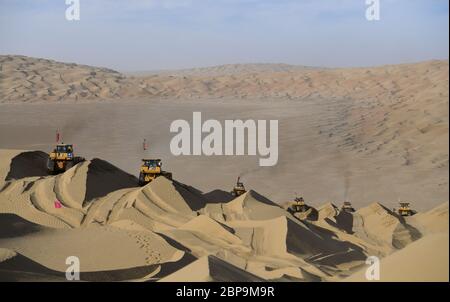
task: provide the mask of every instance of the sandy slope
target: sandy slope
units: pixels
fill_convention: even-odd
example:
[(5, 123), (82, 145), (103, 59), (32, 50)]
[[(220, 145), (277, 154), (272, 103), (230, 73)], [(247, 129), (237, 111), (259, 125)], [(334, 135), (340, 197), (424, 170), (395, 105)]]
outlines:
[(238, 279), (244, 282), (259, 282), (265, 280), (251, 274), (213, 256), (204, 256), (176, 272), (160, 280), (162, 282), (181, 282), (188, 280), (191, 282), (229, 282)]
[(411, 224), (413, 225), (423, 233), (427, 234), (430, 233), (435, 233), (444, 232), (448, 231), (449, 227), (449, 203), (447, 202), (439, 206), (426, 212), (420, 213), (416, 215), (411, 218)]
[(68, 98), (77, 100), (83, 98), (105, 98), (117, 96), (122, 88), (125, 77), (117, 72), (103, 68), (97, 68), (73, 64), (68, 64), (42, 59), (36, 59), (20, 56), (0, 56), (1, 68), (1, 79), (0, 83), (2, 100), (10, 100), (7, 102), (20, 102), (32, 100), (39, 100), (58, 101)]
[[(409, 217), (405, 218), (401, 217), (396, 213), (390, 210), (378, 203), (374, 203), (366, 207), (359, 209), (354, 213), (349, 213), (342, 211), (333, 204), (327, 204), (319, 209), (319, 219), (315, 224), (336, 232), (340, 238), (345, 239), (350, 235), (359, 239), (357, 244), (361, 244), (371, 255), (384, 256), (397, 249), (400, 249), (423, 236), (421, 231), (414, 226), (416, 224), (411, 222), (412, 218)], [(444, 221), (440, 221), (440, 225), (444, 224)]]
[[(448, 232), (444, 234), (443, 233), (430, 235), (418, 240), (405, 248), (381, 260), (380, 265), (380, 281), (385, 282), (391, 282), (401, 280), (407, 282), (449, 282), (449, 237)], [(350, 282), (360, 282), (367, 281), (365, 277), (365, 270), (363, 270), (344, 280)]]
[[(144, 187), (135, 187), (134, 178), (110, 164), (99, 159), (80, 163), (64, 173), (56, 176), (38, 176), (16, 173), (12, 170), (27, 171), (23, 165), (27, 165), (31, 174), (38, 168), (39, 162), (20, 161), (14, 164), (12, 159), (35, 156), (34, 152), (7, 151), (10, 168), (3, 168), (3, 174), (17, 176), (6, 180), (0, 190), (0, 245), (1, 249), (0, 280), (52, 280), (64, 278), (67, 256), (78, 256), (81, 262), (81, 275), (83, 280), (140, 280), (183, 281), (191, 279), (196, 281), (215, 280), (241, 281), (262, 279), (284, 281), (301, 280), (305, 281), (334, 280), (347, 276), (362, 266), (367, 256), (377, 250), (379, 256), (384, 256), (409, 244), (421, 235), (413, 227), (378, 203), (349, 215), (365, 223), (354, 223), (351, 230), (343, 228), (340, 210), (329, 204), (319, 208), (319, 220), (315, 222), (299, 220), (273, 202), (253, 191), (232, 200), (210, 202), (199, 190), (161, 177)], [(423, 229), (428, 228), (427, 221), (433, 220), (432, 230), (441, 230), (448, 221), (448, 206), (444, 206), (417, 217)], [(54, 208), (55, 197), (63, 204), (62, 208)], [(90, 187), (96, 188), (94, 195), (89, 193)], [(440, 216), (440, 221), (429, 217)], [(430, 275), (442, 273), (431, 271)], [(116, 181), (103, 181), (110, 178)]]

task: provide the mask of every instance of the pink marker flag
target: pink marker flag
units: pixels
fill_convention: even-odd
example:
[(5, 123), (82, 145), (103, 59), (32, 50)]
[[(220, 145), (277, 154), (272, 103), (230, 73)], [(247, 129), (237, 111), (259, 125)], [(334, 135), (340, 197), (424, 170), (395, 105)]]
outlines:
[(58, 200), (57, 199), (54, 203), (54, 207), (58, 209), (62, 207), (62, 205), (60, 201)]

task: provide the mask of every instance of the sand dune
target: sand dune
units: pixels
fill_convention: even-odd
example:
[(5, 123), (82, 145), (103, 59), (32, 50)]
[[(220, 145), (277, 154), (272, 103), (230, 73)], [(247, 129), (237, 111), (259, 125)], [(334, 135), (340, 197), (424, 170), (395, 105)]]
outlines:
[(162, 282), (182, 282), (188, 280), (191, 282), (227, 282), (234, 281), (237, 279), (243, 282), (257, 282), (265, 280), (258, 277), (236, 267), (214, 256), (205, 256), (174, 273), (160, 280)]
[(352, 235), (354, 237), (361, 239), (369, 253), (383, 256), (388, 254), (395, 250), (400, 249), (412, 242), (418, 239), (422, 236), (421, 232), (409, 220), (413, 218), (404, 218), (378, 203), (373, 203), (367, 207), (359, 209), (354, 213), (348, 213), (331, 204), (327, 204), (319, 210), (319, 220), (316, 224), (325, 228), (341, 233), (341, 237), (346, 238), (341, 232)]
[(284, 64), (268, 63), (260, 63), (258, 64), (230, 64), (215, 66), (187, 69), (171, 70), (149, 71), (133, 72), (128, 75), (144, 77), (157, 74), (161, 75), (180, 76), (207, 76), (209, 77), (226, 76), (248, 74), (263, 73), (286, 72), (292, 72), (319, 69), (313, 67)]
[[(178, 182), (160, 178), (143, 187), (136, 187), (134, 178), (107, 162), (97, 159), (80, 163), (60, 175), (48, 176), (35, 176), (35, 168), (29, 169), (29, 176), (20, 164), (11, 164), (15, 158), (40, 154), (20, 151), (3, 151), (10, 156), (4, 158), (10, 165), (2, 170), (4, 175), (20, 175), (15, 179), (4, 180), (5, 184), (0, 193), (0, 278), (6, 280), (61, 280), (67, 267), (65, 260), (68, 256), (78, 256), (81, 262), (81, 279), (85, 281), (105, 280), (218, 281), (254, 281), (263, 280), (286, 281), (307, 281), (334, 280), (350, 275), (362, 266), (367, 256), (376, 250), (380, 256), (386, 256), (418, 239), (421, 233), (388, 209), (377, 203), (351, 214), (351, 230), (344, 229), (340, 210), (330, 203), (318, 209), (319, 221), (301, 220), (257, 192), (251, 191), (232, 200), (210, 202), (200, 191)], [(416, 217), (422, 227), (441, 230), (448, 221), (443, 213), (448, 210), (448, 204)], [(435, 216), (445, 217), (432, 225), (425, 224)], [(54, 208), (54, 199), (60, 200), (63, 208)], [(86, 194), (90, 187), (97, 188), (98, 194)], [(116, 181), (103, 181), (115, 176)]]
[[(2, 70), (1, 99), (3, 103), (20, 102), (50, 102), (76, 100), (98, 100), (112, 98), (149, 97), (196, 98), (201, 97), (224, 98), (228, 97), (239, 98), (302, 98), (311, 97), (352, 98), (356, 100), (384, 100), (401, 99), (405, 101), (394, 106), (401, 106), (406, 102), (411, 102), (411, 94), (417, 102), (424, 96), (427, 100), (448, 95), (448, 83), (447, 79), (448, 61), (434, 61), (422, 63), (370, 68), (342, 69), (331, 69), (309, 68), (279, 64), (263, 64), (229, 65), (208, 68), (169, 72), (161, 72), (150, 76), (128, 77), (109, 69), (57, 62), (20, 56), (0, 56)], [(411, 80), (417, 81), (421, 84), (411, 85)]]
[[(449, 282), (449, 237), (448, 233), (435, 234), (427, 236), (415, 242), (403, 249), (381, 260), (380, 265), (380, 282), (394, 282), (400, 280), (407, 282)], [(350, 282), (363, 282), (368, 280), (365, 277), (365, 269), (344, 280)]]
[[(7, 159), (10, 163), (10, 171), (5, 178), (3, 186), (0, 190), (0, 194), (5, 201), (4, 208), (6, 212), (23, 215), (30, 221), (34, 221), (36, 215), (45, 219), (47, 226), (71, 227), (80, 226), (88, 209), (91, 205), (89, 201), (125, 187), (137, 186), (137, 179), (106, 162), (96, 159), (78, 164), (64, 173), (53, 177), (43, 176), (42, 167), (46, 168), (44, 153), (18, 151), (11, 161)], [(55, 202), (60, 202), (63, 208), (55, 208)], [(37, 153), (40, 160), (32, 161)], [(37, 170), (41, 176), (36, 177)], [(16, 182), (12, 176), (18, 177)], [(29, 160), (21, 160), (26, 157)], [(9, 154), (14, 153), (8, 150)]]
[[(14, 253), (14, 256), (11, 257), (4, 261), (0, 262), (0, 280), (3, 282), (15, 282), (19, 281), (32, 282), (63, 282), (67, 280), (64, 272), (53, 270), (46, 267), (20, 254)], [(125, 281), (129, 280), (142, 281), (152, 280), (150, 276), (154, 275), (158, 267), (154, 265), (138, 267), (106, 271), (82, 272), (80, 274), (80, 281)]]
[(422, 232), (426, 234), (433, 233), (443, 233), (449, 230), (449, 203), (447, 202), (439, 206), (426, 212), (419, 213), (411, 218), (411, 224), (413, 225)]
[(0, 56), (2, 74), (1, 89), (1, 99), (6, 99), (10, 102), (26, 102), (34, 100), (59, 101), (66, 99), (70, 99), (75, 100), (89, 98), (105, 98), (117, 96), (125, 84), (124, 83), (125, 77), (119, 73), (108, 69), (85, 66), (75, 64), (61, 63), (49, 60), (41, 59), (33, 59), (21, 56)]
[[(446, 235), (448, 244), (448, 203), (434, 207), (448, 198), (448, 61), (438, 61), (368, 68), (330, 69), (272, 64), (230, 65), (207, 68), (126, 76), (108, 69), (16, 56), (0, 56), (0, 217), (0, 280), (64, 280), (65, 258), (73, 254), (81, 259), (82, 281), (112, 280), (153, 281), (328, 281), (344, 279), (364, 267), (367, 256), (375, 255), (382, 258), (393, 271), (385, 270), (386, 280), (421, 280), (413, 269), (410, 277), (397, 271), (410, 272), (397, 257), (412, 259), (417, 254), (429, 268), (423, 280), (443, 280), (448, 273), (438, 268), (447, 250), (428, 249), (431, 245), (440, 247)], [(279, 119), (283, 134), (280, 138), (280, 163), (275, 167), (264, 170), (251, 166), (248, 159), (207, 158), (203, 160), (172, 157), (168, 149), (167, 123), (178, 118), (191, 119), (192, 111), (200, 109), (207, 116), (220, 119), (238, 118)], [(45, 172), (46, 152), (15, 149), (47, 149), (56, 128), (61, 128), (64, 136), (76, 143), (80, 154), (92, 159), (78, 164), (64, 173), (50, 176)], [(144, 187), (137, 187), (137, 162), (144, 155), (140, 148), (142, 137), (148, 137), (152, 145), (152, 155), (164, 157), (177, 180), (159, 178)], [(303, 215), (290, 213), (280, 205), (300, 190), (312, 208)], [(249, 188), (256, 188), (237, 198), (232, 197), (222, 185), (231, 183), (240, 174)], [(411, 201), (420, 214), (406, 218), (400, 217), (392, 210), (398, 198)], [(351, 200), (358, 210), (354, 213), (342, 212), (339, 206), (342, 200)], [(149, 116), (164, 116), (167, 122), (153, 120), (149, 123)], [(364, 276), (359, 272), (350, 278), (357, 280)]]

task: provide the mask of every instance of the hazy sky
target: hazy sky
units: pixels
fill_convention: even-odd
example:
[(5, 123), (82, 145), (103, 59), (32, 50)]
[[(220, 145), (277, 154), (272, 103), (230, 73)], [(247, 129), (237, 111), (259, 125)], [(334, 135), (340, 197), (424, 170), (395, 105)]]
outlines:
[(285, 63), (314, 66), (362, 66), (420, 61), (431, 59), (448, 59), (449, 45), (449, 0), (381, 0), (381, 20), (369, 22), (365, 18), (366, 0), (134, 0), (80, 0), (81, 10), (81, 21), (69, 21), (65, 20), (66, 0), (0, 0), (0, 54), (18, 54), (113, 68), (123, 71), (136, 71), (196, 67), (232, 63), (255, 63), (262, 62)]

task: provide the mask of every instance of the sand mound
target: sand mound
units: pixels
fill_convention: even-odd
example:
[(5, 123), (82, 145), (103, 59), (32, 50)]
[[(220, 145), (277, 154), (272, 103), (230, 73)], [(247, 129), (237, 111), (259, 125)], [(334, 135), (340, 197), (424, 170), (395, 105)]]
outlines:
[(294, 212), (293, 216), (301, 220), (316, 221), (318, 218), (318, 212), (315, 208), (311, 207), (309, 207), (305, 212), (295, 213)]
[(220, 239), (233, 244), (238, 244), (242, 241), (237, 237), (233, 235), (233, 230), (222, 225), (221, 225), (207, 216), (201, 215), (191, 220), (187, 223), (178, 228), (182, 230), (187, 230), (193, 232), (193, 233), (206, 234), (210, 235), (213, 234), (215, 235), (216, 239)]
[(7, 282), (30, 281), (37, 282), (35, 281), (44, 282), (59, 282), (66, 281), (65, 273), (49, 269), (42, 265), (20, 254), (15, 253), (10, 257), (1, 262), (0, 263), (0, 282)]
[(315, 225), (329, 230), (342, 240), (349, 241), (363, 249), (366, 255), (386, 256), (396, 250), (404, 247), (422, 236), (421, 232), (414, 224), (400, 216), (378, 203), (374, 203), (369, 206), (358, 210), (354, 214), (339, 210), (335, 205), (327, 204), (319, 208), (319, 219)]
[[(16, 255), (0, 263), (0, 281), (5, 282), (15, 282), (19, 281), (24, 282), (30, 281), (35, 282), (63, 282), (67, 280), (64, 272), (50, 269), (20, 254), (14, 254)], [(105, 271), (85, 272), (80, 272), (80, 281), (100, 281), (104, 282), (113, 281), (142, 281), (151, 280), (152, 276), (159, 271), (159, 266), (155, 265), (148, 265), (150, 266), (135, 267), (123, 269)]]
[[(0, 246), (13, 250), (53, 270), (64, 271), (67, 267), (66, 258), (70, 256), (77, 256), (80, 260), (82, 272), (106, 271), (161, 264), (161, 263), (178, 261), (182, 258), (184, 253), (174, 248), (158, 235), (148, 230), (137, 231), (114, 226), (114, 225), (101, 227), (92, 225), (86, 228), (80, 228), (69, 230), (62, 230), (43, 228), (36, 232), (26, 234), (19, 237), (0, 238)], [(156, 271), (158, 267), (156, 265), (153, 270)]]
[[(353, 234), (353, 214), (343, 211), (336, 206), (332, 203), (328, 203), (318, 208), (318, 220), (327, 224), (336, 229), (341, 230), (349, 234)], [(324, 225), (323, 223), (319, 225)]]
[(330, 225), (332, 231), (338, 229), (361, 239), (373, 245), (379, 245), (384, 253), (390, 253), (390, 250), (402, 248), (408, 244), (421, 237), (420, 231), (405, 221), (405, 219), (378, 203), (373, 203), (367, 207), (359, 209), (354, 213), (350, 213), (338, 210), (335, 206), (328, 204), (319, 209), (319, 216), (322, 222), (319, 225), (328, 229)]
[[(380, 261), (380, 282), (397, 282), (400, 280), (406, 282), (449, 282), (449, 235), (448, 234), (432, 234), (420, 239), (401, 250), (396, 252)], [(351, 282), (355, 281), (360, 282), (367, 281), (365, 277), (365, 269), (343, 280)]]
[[(362, 248), (349, 242), (338, 240), (334, 233), (313, 225), (305, 224), (295, 219), (282, 216), (271, 220), (253, 221), (230, 221), (226, 224), (233, 228), (237, 237), (241, 238), (244, 244), (252, 249), (253, 253), (259, 257), (263, 257), (266, 261), (259, 263), (254, 259), (249, 259), (247, 264), (253, 273), (267, 279), (274, 279), (286, 277), (302, 280), (319, 280), (327, 278), (327, 273), (343, 269), (344, 271), (360, 264), (366, 258)], [(342, 267), (343, 263), (353, 263), (346, 267)]]
[(30, 151), (21, 153), (13, 158), (10, 165), (10, 170), (8, 174), (5, 179), (6, 180), (19, 179), (27, 177), (40, 176), (47, 176), (46, 163), (48, 158), (48, 154), (40, 151)]
[(91, 160), (87, 169), (86, 182), (86, 191), (84, 200), (87, 201), (104, 196), (111, 192), (125, 188), (133, 187), (137, 187), (138, 183), (137, 178), (123, 171), (111, 164), (103, 160), (95, 158)]
[(410, 225), (402, 218), (396, 214), (378, 203), (373, 203), (373, 204), (365, 208), (359, 210), (354, 214), (353, 229), (355, 236), (368, 239), (368, 241), (372, 241), (380, 243), (396, 249), (400, 249), (421, 237), (421, 233), (417, 229)]
[(449, 227), (449, 203), (447, 202), (429, 211), (417, 214), (411, 218), (410, 223), (415, 226), (423, 232), (426, 233), (433, 233), (444, 232), (448, 231)]
[(0, 263), (5, 261), (11, 258), (16, 256), (17, 254), (13, 251), (8, 249), (0, 248)]
[[(0, 193), (0, 280), (64, 280), (67, 256), (77, 256), (81, 263), (81, 279), (87, 281), (157, 280), (168, 281), (239, 281), (262, 280), (285, 281), (310, 281), (331, 280), (350, 275), (363, 264), (368, 255), (386, 255), (409, 244), (422, 235), (413, 225), (436, 231), (442, 230), (443, 223), (448, 222), (448, 203), (429, 212), (405, 219), (381, 205), (375, 203), (352, 214), (340, 211), (331, 203), (317, 209), (318, 221), (301, 220), (257, 192), (250, 191), (230, 201), (217, 199), (209, 202), (209, 197), (226, 196), (221, 193), (203, 194), (193, 187), (161, 177), (142, 187), (136, 187), (136, 179), (105, 161), (96, 159), (78, 164), (64, 173), (55, 176), (12, 178)], [(22, 152), (13, 151), (7, 158), (8, 163)], [(61, 207), (55, 207), (55, 200), (61, 203)], [(21, 168), (11, 164), (13, 174), (15, 168)]]
[[(21, 179), (7, 183), (0, 192), (0, 196), (4, 201), (0, 206), (0, 212), (17, 214), (35, 223), (51, 227), (75, 227), (80, 226), (90, 206), (89, 201), (106, 195), (112, 192), (125, 188), (137, 186), (137, 179), (108, 163), (98, 159), (80, 163), (63, 173), (55, 176), (48, 176), (37, 179)], [(55, 203), (60, 203), (61, 207), (57, 208)], [(18, 166), (20, 172), (23, 166)], [(32, 153), (19, 153), (28, 155)]]
[(14, 180), (28, 177), (43, 176), (47, 175), (46, 165), (48, 154), (40, 151), (31, 151), (9, 150), (0, 150), (0, 158), (2, 159), (0, 165), (0, 184), (4, 181)]
[(97, 200), (90, 206), (83, 224), (97, 223), (104, 224), (112, 223), (115, 221), (127, 219), (135, 221), (139, 224), (148, 229), (158, 232), (169, 229), (176, 228), (186, 223), (191, 219), (197, 216), (196, 210), (205, 204), (203, 196), (194, 189), (174, 181), (171, 181), (163, 177), (160, 177), (143, 187), (122, 189), (115, 191)]
[(160, 280), (163, 282), (212, 282), (210, 281), (219, 282), (253, 282), (264, 281), (264, 280), (250, 273), (236, 267), (214, 256), (206, 256), (201, 258), (180, 270)]
[(243, 220), (265, 220), (287, 215), (287, 212), (282, 207), (276, 204), (252, 190), (251, 190), (227, 203), (215, 204), (207, 204), (203, 211), (203, 212), (220, 221)]
[(144, 192), (154, 200), (157, 201), (162, 201), (168, 206), (177, 211), (181, 211), (187, 213), (201, 209), (206, 203), (202, 195), (197, 192), (199, 191), (192, 191), (189, 187), (177, 182), (171, 181), (164, 177), (160, 177), (153, 181), (144, 187)]
[[(325, 274), (314, 266), (331, 267), (330, 270), (337, 269), (340, 264), (349, 260), (356, 263), (366, 259), (359, 246), (336, 240), (329, 231), (313, 226), (307, 226), (300, 223), (287, 212), (255, 192), (250, 191), (231, 202), (222, 204), (209, 204), (202, 210), (205, 214), (191, 219), (186, 223), (176, 228), (166, 229), (161, 229), (160, 232), (188, 249), (194, 256), (199, 258), (210, 255), (214, 255), (243, 269), (247, 268), (252, 273), (266, 279), (293, 278), (297, 280), (313, 279), (315, 280), (325, 278)], [(218, 216), (217, 212), (211, 211), (212, 206), (216, 211), (223, 208), (221, 219), (216, 221), (214, 217)], [(225, 220), (222, 215), (232, 218)], [(313, 265), (307, 262), (310, 257)], [(254, 260), (258, 257), (266, 260)]]
[(332, 203), (327, 203), (318, 208), (318, 219), (320, 220), (324, 220), (328, 218), (328, 219), (335, 220), (335, 218), (338, 214), (339, 212), (339, 208), (335, 205)]
[(225, 203), (230, 201), (234, 199), (233, 195), (229, 192), (217, 189), (207, 193), (203, 194), (204, 197), (209, 204), (214, 203)]
[(34, 233), (41, 231), (43, 227), (37, 224), (30, 222), (26, 220), (21, 217), (14, 214), (0, 214), (0, 239), (8, 238), (19, 237)]

